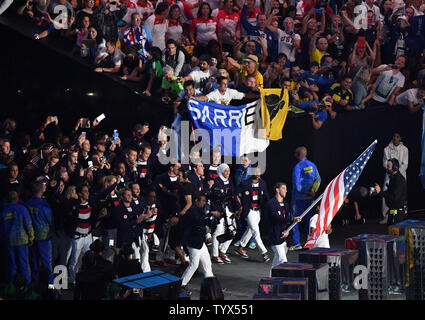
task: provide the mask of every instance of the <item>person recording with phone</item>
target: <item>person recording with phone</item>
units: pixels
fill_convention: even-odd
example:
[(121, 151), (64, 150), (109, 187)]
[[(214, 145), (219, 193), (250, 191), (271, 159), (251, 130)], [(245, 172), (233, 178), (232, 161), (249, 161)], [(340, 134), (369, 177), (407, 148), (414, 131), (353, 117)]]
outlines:
[(405, 219), (407, 213), (405, 209), (405, 205), (407, 198), (407, 185), (406, 180), (400, 172), (400, 164), (398, 160), (394, 158), (392, 158), (387, 161), (387, 172), (390, 176), (389, 181), (388, 188), (386, 191), (382, 191), (380, 186), (376, 183), (374, 188), (370, 188), (373, 195), (378, 195), (384, 199), (389, 209), (388, 212), (388, 217), (387, 224), (392, 225), (402, 221)]

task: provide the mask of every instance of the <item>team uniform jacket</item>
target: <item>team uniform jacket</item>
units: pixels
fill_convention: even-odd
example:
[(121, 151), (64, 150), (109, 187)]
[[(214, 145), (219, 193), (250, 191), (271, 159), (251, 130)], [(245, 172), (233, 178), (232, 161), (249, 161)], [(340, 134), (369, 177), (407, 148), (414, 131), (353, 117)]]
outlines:
[(239, 189), (239, 195), (243, 208), (242, 215), (245, 219), (247, 217), (251, 209), (258, 208), (262, 207), (270, 198), (267, 190), (267, 186), (265, 181), (260, 178), (258, 182), (259, 185), (257, 189), (253, 187), (252, 179), (249, 179), (242, 182)]
[(197, 249), (201, 249), (203, 245), (205, 240), (206, 230), (205, 214), (204, 210), (199, 208), (194, 205), (193, 204), (187, 212), (185, 216), (183, 243), (185, 245)]
[(282, 233), (291, 222), (292, 221), (292, 217), (289, 206), (286, 201), (279, 203), (275, 196), (267, 202), (267, 216), (269, 220), (270, 227), (269, 236), (269, 240), (271, 245), (278, 245), (282, 244), (285, 240), (285, 238), (282, 238)]
[(130, 207), (126, 208), (122, 202), (116, 207), (114, 208), (113, 215), (116, 222), (117, 228), (117, 247), (122, 248), (126, 244), (130, 244), (134, 242), (138, 243), (138, 237), (142, 234), (143, 228), (143, 223), (137, 224), (137, 218), (141, 213), (136, 206), (131, 202)]
[(36, 197), (32, 197), (26, 204), (26, 206), (31, 217), (35, 234), (35, 240), (45, 240), (49, 238), (54, 225), (53, 222), (53, 218), (52, 211), (50, 206), (47, 202), (40, 198)]
[(298, 163), (293, 170), (292, 177), (293, 187), (292, 200), (307, 199), (312, 197), (306, 194), (313, 188), (316, 192), (321, 183), (321, 179), (319, 173), (315, 164), (306, 158), (302, 158)]
[(3, 211), (1, 215), (0, 228), (2, 235), (1, 239), (3, 243), (10, 247), (25, 245), (34, 240), (34, 231), (31, 219), (27, 209), (24, 205), (19, 204), (15, 203), (10, 203)]

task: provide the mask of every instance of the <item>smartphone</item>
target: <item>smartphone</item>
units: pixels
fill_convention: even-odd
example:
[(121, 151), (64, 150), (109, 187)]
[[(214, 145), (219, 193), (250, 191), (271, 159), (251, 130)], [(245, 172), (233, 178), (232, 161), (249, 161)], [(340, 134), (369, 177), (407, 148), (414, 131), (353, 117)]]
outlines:
[(113, 239), (109, 239), (109, 246), (112, 247), (114, 246), (114, 240)]
[(140, 289), (136, 288), (133, 288), (133, 293), (138, 294), (140, 293)]
[(114, 130), (113, 138), (114, 140), (114, 144), (116, 144), (118, 142), (119, 134), (117, 130)]
[(321, 14), (322, 13), (321, 9), (315, 9), (315, 13), (317, 14)]
[(81, 136), (86, 137), (86, 132), (82, 132), (81, 135)]
[(51, 116), (51, 121), (56, 122), (58, 120), (57, 116)]
[(99, 123), (106, 118), (105, 114), (103, 113), (100, 115), (99, 115), (96, 119), (98, 123)]
[(398, 66), (396, 65), (392, 65), (391, 68), (394, 69), (398, 69)]
[(95, 48), (96, 42), (96, 40), (92, 39), (84, 39), (83, 41), (82, 39), (82, 44), (83, 44), (88, 48)]
[(48, 287), (48, 289), (55, 289), (54, 285), (53, 284), (49, 284)]
[(93, 161), (88, 161), (88, 168), (93, 168)]

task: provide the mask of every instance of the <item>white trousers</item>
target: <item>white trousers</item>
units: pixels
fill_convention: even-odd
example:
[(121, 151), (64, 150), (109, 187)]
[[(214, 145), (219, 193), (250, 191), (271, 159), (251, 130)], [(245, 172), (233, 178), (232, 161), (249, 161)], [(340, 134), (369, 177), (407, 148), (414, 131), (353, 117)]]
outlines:
[(229, 240), (225, 242), (221, 243), (217, 240), (217, 237), (225, 233), (226, 230), (225, 225), (224, 219), (227, 219), (228, 225), (232, 225), (232, 219), (229, 217), (233, 214), (231, 213), (227, 206), (225, 210), (226, 212), (224, 217), (220, 219), (220, 223), (217, 226), (215, 231), (212, 237), (212, 253), (213, 257), (218, 257), (219, 255), (219, 251), (225, 253), (226, 253), (232, 241), (233, 240)]
[(147, 237), (144, 233), (140, 242), (140, 260), (143, 273), (144, 272), (150, 272), (151, 270), (151, 268), (149, 262), (149, 248), (147, 240)]
[[(274, 268), (276, 266), (285, 262), (287, 262), (287, 258), (286, 254), (288, 250), (287, 246), (286, 241), (279, 245), (272, 245), (271, 247), (274, 253), (274, 258), (272, 264), (272, 268)], [(271, 269), (270, 271), (270, 278), (271, 276)]]
[(266, 253), (267, 251), (262, 241), (259, 228), (259, 224), (261, 219), (261, 215), (260, 211), (250, 210), (250, 211), (247, 217), (247, 222), (248, 226), (246, 230), (242, 236), (240, 242), (242, 247), (245, 247), (252, 236), (253, 236), (258, 246), (258, 248), (262, 254)]
[(190, 262), (189, 266), (187, 267), (182, 276), (182, 286), (186, 286), (190, 280), (197, 269), (202, 273), (204, 277), (212, 277), (214, 276), (212, 271), (211, 260), (207, 247), (204, 243), (201, 249), (196, 249), (188, 246), (187, 248), (189, 252)]
[(97, 239), (97, 237), (93, 237), (90, 233), (90, 235), (76, 239), (72, 239), (72, 251), (71, 259), (69, 267), (69, 282), (74, 283), (75, 283), (75, 275), (79, 270), (81, 263), (82, 256), (88, 251), (91, 244), (93, 242)]

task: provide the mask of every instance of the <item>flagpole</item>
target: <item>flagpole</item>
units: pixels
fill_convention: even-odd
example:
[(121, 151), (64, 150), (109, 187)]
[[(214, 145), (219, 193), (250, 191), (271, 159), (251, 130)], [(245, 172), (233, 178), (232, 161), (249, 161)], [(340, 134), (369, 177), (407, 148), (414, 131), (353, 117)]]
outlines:
[[(323, 196), (323, 192), (318, 198), (314, 200), (312, 204), (299, 216), (297, 217), (302, 218), (303, 218), (322, 198)], [(288, 233), (291, 229), (293, 229), (298, 222), (293, 222), (284, 232), (284, 233)]]

